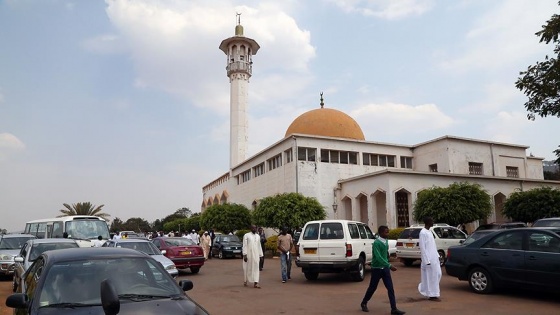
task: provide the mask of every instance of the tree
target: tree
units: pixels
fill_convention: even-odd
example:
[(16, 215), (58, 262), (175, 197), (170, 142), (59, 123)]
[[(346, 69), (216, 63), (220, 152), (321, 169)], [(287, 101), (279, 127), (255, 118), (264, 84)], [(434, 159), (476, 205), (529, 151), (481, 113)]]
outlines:
[(67, 209), (61, 209), (60, 212), (63, 213), (57, 217), (75, 215), (86, 215), (97, 216), (106, 220), (108, 220), (109, 214), (101, 212), (104, 205), (97, 206), (93, 205), (89, 202), (79, 202), (71, 205), (64, 203), (63, 206)]
[[(553, 116), (560, 117), (560, 59), (546, 55), (545, 60), (528, 67), (527, 71), (520, 72), (521, 77), (519, 77), (515, 84), (517, 88), (523, 92), (529, 99), (525, 104), (525, 108), (529, 111), (527, 118), (534, 121), (536, 114), (542, 117)], [(560, 43), (559, 39), (560, 31), (560, 15), (554, 14), (536, 35), (540, 38), (540, 42), (548, 43), (553, 42), (555, 46), (553, 54), (557, 57), (560, 53)], [(554, 152), (558, 158), (555, 163), (560, 165), (560, 145)]]
[(177, 210), (172, 214), (167, 216), (161, 220), (162, 227), (165, 223), (166, 223), (174, 221), (174, 220), (187, 218), (191, 215), (191, 211), (187, 208), (182, 208)]
[(533, 222), (538, 219), (548, 217), (556, 217), (560, 216), (560, 190), (549, 187), (542, 187), (524, 191), (518, 191), (511, 193), (504, 205), (503, 214), (515, 221), (528, 222)]
[(127, 229), (124, 228), (124, 223), (120, 218), (116, 217), (115, 217), (111, 223), (110, 228), (110, 232), (116, 233), (117, 232), (122, 231)]
[(123, 230), (133, 231), (140, 232), (146, 232), (151, 230), (151, 226), (150, 226), (149, 222), (142, 218), (136, 217), (134, 218), (130, 218), (124, 223), (122, 231)]
[(414, 205), (413, 216), (415, 221), (421, 222), (424, 217), (429, 216), (433, 218), (435, 222), (440, 222), (447, 223), (453, 226), (479, 220), (486, 219), (490, 214), (492, 209), (491, 198), (482, 188), (478, 183), (459, 182), (452, 184), (446, 188), (438, 187), (434, 187), (420, 192)]
[(5, 229), (0, 228), (0, 234), (7, 234), (7, 230)]
[(303, 227), (306, 222), (314, 220), (320, 220), (325, 219), (326, 215), (324, 207), (318, 202), (316, 198), (306, 197), (299, 193), (284, 193), (273, 196), (270, 196), (262, 199), (253, 213), (253, 217), (255, 224), (262, 226), (278, 229), (285, 227), (292, 229)]
[(246, 229), (251, 223), (251, 213), (245, 205), (225, 203), (227, 204), (213, 205), (207, 208), (200, 216), (200, 224), (203, 229), (209, 229), (213, 228), (218, 231), (227, 232), (234, 231), (240, 229)]
[(163, 229), (165, 231), (170, 231), (189, 232), (193, 230), (197, 231), (201, 231), (200, 220), (200, 213), (196, 213), (191, 216), (192, 217), (179, 219), (165, 223)]

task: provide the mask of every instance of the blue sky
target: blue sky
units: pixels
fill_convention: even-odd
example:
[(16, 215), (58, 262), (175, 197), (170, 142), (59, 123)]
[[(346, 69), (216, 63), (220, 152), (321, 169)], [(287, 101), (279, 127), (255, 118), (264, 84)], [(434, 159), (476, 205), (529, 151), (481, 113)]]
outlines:
[(528, 153), (551, 160), (558, 145), (559, 118), (540, 118), (528, 122), (524, 105), (526, 97), (513, 86), (520, 72), (552, 52), (553, 46), (539, 43), (535, 34), (559, 8), (556, 0), (451, 1), (425, 0), (201, 1), (133, 0), (82, 1), (74, 0), (0, 0), (0, 190), (1, 228), (20, 230), (28, 220), (56, 216), (63, 203), (92, 202), (118, 218), (142, 217), (152, 222), (185, 206), (198, 213), (202, 200), (201, 187), (228, 171), (229, 164), (229, 82), (225, 71), (226, 57), (218, 48), (221, 41), (234, 34), (235, 13), (240, 11), (245, 33), (262, 46), (255, 57), (249, 92), (249, 150), (252, 154), (281, 139), (292, 120), (302, 113), (318, 107), (320, 92), (324, 92), (326, 106), (346, 112), (360, 124), (367, 140), (412, 145), (445, 135), (529, 145)]

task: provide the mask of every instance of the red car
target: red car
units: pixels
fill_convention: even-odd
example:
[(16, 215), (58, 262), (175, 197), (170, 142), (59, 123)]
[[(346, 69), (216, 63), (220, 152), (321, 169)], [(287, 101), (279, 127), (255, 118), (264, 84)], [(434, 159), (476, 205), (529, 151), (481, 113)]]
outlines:
[(196, 274), (204, 264), (205, 260), (202, 248), (189, 239), (180, 237), (159, 237), (152, 240), (152, 243), (159, 249), (160, 249), (165, 256), (172, 260), (178, 269), (184, 269), (189, 268), (192, 273)]

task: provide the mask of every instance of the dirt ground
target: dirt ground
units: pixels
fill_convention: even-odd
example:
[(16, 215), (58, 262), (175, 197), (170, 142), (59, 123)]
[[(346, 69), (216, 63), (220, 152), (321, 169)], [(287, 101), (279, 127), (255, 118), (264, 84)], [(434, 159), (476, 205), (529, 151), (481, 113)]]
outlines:
[[(285, 284), (281, 283), (279, 258), (266, 259), (264, 269), (261, 273), (261, 290), (243, 286), (241, 258), (220, 260), (216, 259), (208, 260), (199, 273), (195, 275), (186, 272), (181, 275), (180, 279), (191, 279), (195, 287), (187, 294), (208, 310), (212, 314), (362, 314), (359, 304), (368, 285), (370, 273), (368, 268), (365, 282), (353, 282), (341, 274), (321, 274), (316, 281), (307, 281), (299, 269), (294, 264), (292, 270), (292, 279)], [(393, 275), (398, 307), (410, 314), (424, 315), (443, 314), (476, 314), (509, 315), (558, 314), (560, 309), (560, 301), (555, 294), (545, 294), (541, 292), (504, 290), (492, 295), (479, 295), (471, 292), (467, 283), (446, 275), (444, 270), (441, 285), (441, 294), (442, 302), (429, 302), (418, 293), (417, 288), (420, 277), (420, 268), (416, 264), (411, 267), (406, 267), (395, 261), (398, 270)], [(377, 291), (368, 305), (371, 314), (391, 314), (385, 287), (380, 283)], [(11, 280), (1, 280), (0, 285), (0, 315), (11, 314), (12, 310), (5, 306), (5, 298), (11, 291)]]

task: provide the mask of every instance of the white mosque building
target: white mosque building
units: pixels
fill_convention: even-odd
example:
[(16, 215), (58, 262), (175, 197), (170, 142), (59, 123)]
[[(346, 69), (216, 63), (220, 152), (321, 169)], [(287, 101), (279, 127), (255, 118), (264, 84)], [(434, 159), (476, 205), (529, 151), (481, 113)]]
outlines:
[(284, 138), (252, 156), (246, 158), (247, 146), (247, 120), (246, 115), (249, 82), (252, 72), (252, 57), (260, 48), (256, 41), (243, 35), (243, 27), (238, 23), (235, 29), (235, 36), (223, 40), (219, 47), (227, 56), (227, 74), (230, 79), (230, 169), (221, 176), (203, 187), (202, 211), (213, 204), (238, 203), (254, 209), (261, 198), (277, 194), (293, 192), (316, 198), (325, 208), (328, 218), (348, 219), (366, 222), (373, 228), (384, 223), (391, 228), (409, 226), (412, 222), (412, 207), (420, 191), (436, 186), (446, 187), (453, 183), (466, 181), (480, 184), (492, 197), (493, 211), (487, 222), (502, 222), (507, 220), (502, 214), (503, 204), (507, 197), (516, 190), (527, 190), (545, 185), (560, 188), (560, 182), (543, 180), (543, 158), (527, 156), (528, 146), (450, 136), (444, 136), (414, 145), (405, 145), (367, 141), (360, 127), (353, 118), (340, 111), (325, 107), (321, 96), (320, 108), (308, 111), (295, 119), (287, 129)]

